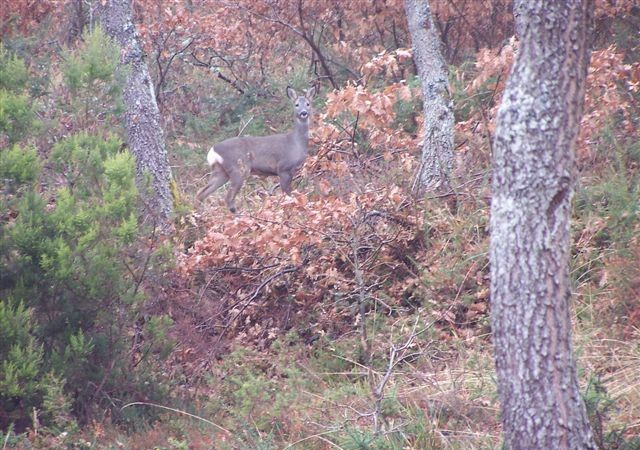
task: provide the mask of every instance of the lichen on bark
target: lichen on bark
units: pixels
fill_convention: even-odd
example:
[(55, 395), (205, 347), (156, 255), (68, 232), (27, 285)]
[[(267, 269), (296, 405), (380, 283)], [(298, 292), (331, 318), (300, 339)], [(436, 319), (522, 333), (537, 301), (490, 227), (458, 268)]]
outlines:
[(493, 159), (493, 181), (490, 258), (491, 264), (492, 329), (506, 449), (510, 450), (547, 448), (562, 449), (596, 449), (580, 394), (572, 348), (569, 273), (570, 217), (574, 172), (573, 153), (581, 115), (589, 53), (588, 41), (592, 1), (557, 2), (550, 0), (520, 0), (515, 2), (516, 24), (520, 40), (519, 51), (498, 112)]
[(127, 142), (136, 160), (137, 183), (143, 199), (144, 207), (143, 216), (150, 219), (162, 229), (167, 229), (173, 208), (173, 201), (170, 189), (171, 175), (165, 144), (160, 115), (153, 86), (133, 21), (130, 0), (107, 0), (98, 3), (98, 14), (102, 26), (106, 33), (114, 39), (122, 49), (121, 66), (127, 75), (123, 95), (123, 99), (125, 106), (124, 123), (127, 134)]
[(449, 192), (451, 187), (450, 179), (453, 163), (453, 132), (454, 118), (448, 83), (448, 71), (441, 50), (441, 41), (436, 29), (427, 0), (405, 0), (405, 9), (412, 40), (414, 62), (422, 85), (424, 124), (424, 139), (419, 172), (413, 187), (417, 194), (430, 191)]

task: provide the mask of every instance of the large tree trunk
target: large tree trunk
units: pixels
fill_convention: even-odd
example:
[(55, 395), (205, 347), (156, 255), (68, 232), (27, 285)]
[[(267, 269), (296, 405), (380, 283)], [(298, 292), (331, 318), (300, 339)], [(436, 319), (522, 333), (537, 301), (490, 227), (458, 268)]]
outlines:
[(574, 183), (574, 149), (582, 112), (585, 81), (590, 53), (588, 48), (589, 28), (593, 5), (590, 0), (559, 1), (553, 0), (517, 0), (515, 5), (521, 44), (498, 112), (493, 161), (493, 196), (491, 208), (491, 285), (493, 338), (506, 449), (596, 449), (577, 380), (575, 362), (572, 355), (569, 271), (571, 201)]
[(98, 3), (98, 16), (106, 33), (118, 43), (122, 50), (122, 62), (127, 78), (123, 98), (126, 110), (124, 120), (128, 138), (128, 144), (136, 159), (138, 184), (146, 208), (144, 215), (154, 220), (156, 224), (163, 228), (168, 224), (173, 208), (170, 186), (171, 176), (158, 107), (153, 86), (133, 22), (130, 0), (103, 0)]
[(413, 57), (422, 86), (424, 119), (424, 140), (420, 168), (414, 187), (415, 192), (434, 191), (450, 191), (449, 175), (452, 169), (454, 136), (453, 132), (454, 118), (448, 85), (448, 72), (441, 51), (441, 42), (430, 11), (428, 0), (405, 0), (405, 9), (413, 46)]

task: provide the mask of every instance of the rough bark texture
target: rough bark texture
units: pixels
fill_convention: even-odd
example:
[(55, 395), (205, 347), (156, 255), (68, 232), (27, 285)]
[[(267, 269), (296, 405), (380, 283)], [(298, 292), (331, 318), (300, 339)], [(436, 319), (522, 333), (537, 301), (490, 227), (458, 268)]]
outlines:
[(491, 283), (493, 336), (506, 449), (596, 449), (577, 381), (575, 362), (572, 355), (569, 271), (570, 233), (569, 225), (574, 181), (574, 148), (582, 113), (584, 86), (590, 54), (588, 47), (590, 17), (593, 5), (590, 0), (516, 0), (520, 48), (498, 112), (493, 161), (493, 195), (491, 211)]
[(128, 144), (135, 157), (137, 166), (137, 181), (146, 206), (145, 216), (150, 217), (162, 228), (166, 226), (172, 213), (172, 198), (170, 190), (171, 176), (160, 118), (153, 86), (133, 22), (130, 0), (107, 0), (99, 2), (98, 12), (104, 31), (118, 43), (122, 50), (122, 64), (127, 75), (127, 80), (123, 95), (123, 99), (126, 109), (124, 120), (128, 138)]
[(448, 191), (450, 187), (449, 176), (452, 170), (454, 136), (453, 132), (454, 116), (448, 86), (448, 79), (447, 70), (441, 51), (441, 42), (427, 0), (405, 0), (405, 9), (413, 45), (413, 57), (422, 86), (424, 117), (424, 133), (425, 137), (423, 145), (420, 170), (414, 188), (417, 192), (432, 191)]

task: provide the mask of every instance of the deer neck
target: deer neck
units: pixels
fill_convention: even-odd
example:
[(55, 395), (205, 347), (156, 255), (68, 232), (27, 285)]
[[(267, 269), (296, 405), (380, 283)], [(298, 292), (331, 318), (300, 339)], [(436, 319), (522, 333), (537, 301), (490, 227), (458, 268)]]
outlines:
[(295, 122), (294, 127), (291, 133), (296, 149), (302, 153), (306, 155), (307, 151), (308, 142), (309, 136), (309, 127), (308, 120), (303, 121), (297, 118), (296, 118)]

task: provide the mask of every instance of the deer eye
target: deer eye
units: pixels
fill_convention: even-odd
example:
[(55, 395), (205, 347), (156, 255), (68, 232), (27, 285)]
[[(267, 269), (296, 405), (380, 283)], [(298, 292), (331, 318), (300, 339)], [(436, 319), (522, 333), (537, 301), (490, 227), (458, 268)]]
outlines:
[(295, 106), (296, 108), (299, 107), (299, 103), (296, 103)]

